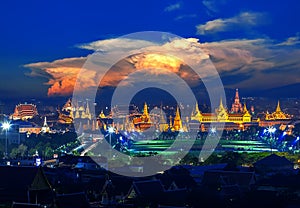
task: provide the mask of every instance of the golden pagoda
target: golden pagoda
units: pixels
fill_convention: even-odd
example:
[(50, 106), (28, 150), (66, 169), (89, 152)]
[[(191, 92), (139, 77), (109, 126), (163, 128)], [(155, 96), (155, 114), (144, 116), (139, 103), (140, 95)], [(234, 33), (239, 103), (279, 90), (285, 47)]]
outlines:
[(160, 115), (159, 119), (160, 117), (159, 124), (159, 129), (162, 133), (162, 131), (167, 131), (169, 126), (168, 126), (167, 122), (165, 118), (165, 115), (163, 111), (162, 106), (161, 107), (160, 111)]
[(223, 105), (222, 99), (220, 99), (220, 104), (218, 109), (217, 110), (217, 120), (220, 122), (225, 122), (227, 121), (228, 123), (229, 119), (229, 118), (227, 110)]
[(192, 113), (191, 118), (191, 120), (198, 120), (198, 121), (202, 120), (202, 116), (203, 117), (200, 111), (198, 106), (198, 102), (196, 102), (195, 109)]
[(245, 102), (243, 109), (243, 122), (251, 122), (251, 115), (248, 110), (246, 106), (246, 104)]
[(174, 131), (182, 131), (182, 123), (180, 114), (178, 105), (177, 107), (176, 112), (174, 119), (173, 125)]
[(278, 100), (277, 106), (275, 112), (271, 113), (271, 114), (267, 112), (265, 118), (265, 120), (290, 120), (291, 118), (291, 116), (290, 115), (283, 112), (282, 111), (280, 105), (280, 101)]
[(136, 116), (133, 120), (134, 127), (139, 131), (143, 131), (151, 127), (152, 123), (150, 119), (150, 117), (148, 111), (148, 107), (146, 103), (145, 102), (143, 110), (143, 114), (141, 116), (137, 117)]
[(243, 107), (241, 103), (240, 102), (238, 89), (236, 89), (236, 91), (234, 101), (232, 104), (231, 113), (239, 113), (243, 112)]

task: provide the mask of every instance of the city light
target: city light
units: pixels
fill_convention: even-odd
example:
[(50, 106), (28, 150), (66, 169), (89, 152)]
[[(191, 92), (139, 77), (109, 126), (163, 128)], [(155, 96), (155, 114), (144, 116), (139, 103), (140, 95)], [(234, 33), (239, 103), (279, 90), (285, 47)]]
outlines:
[(276, 128), (272, 126), (272, 127), (267, 128), (267, 132), (273, 134), (276, 132)]
[(216, 128), (214, 127), (213, 126), (210, 130), (211, 133), (216, 133)]
[(108, 133), (110, 134), (114, 133), (114, 128), (110, 126), (109, 128), (108, 126)]
[(2, 122), (2, 126), (3, 130), (7, 131), (8, 130), (10, 129), (11, 125), (9, 122), (4, 122), (3, 124)]
[(11, 126), (10, 122), (4, 122), (3, 124), (2, 122), (2, 127), (4, 131), (5, 129), (5, 150), (4, 157), (6, 158), (8, 154), (8, 143), (7, 132), (10, 128)]

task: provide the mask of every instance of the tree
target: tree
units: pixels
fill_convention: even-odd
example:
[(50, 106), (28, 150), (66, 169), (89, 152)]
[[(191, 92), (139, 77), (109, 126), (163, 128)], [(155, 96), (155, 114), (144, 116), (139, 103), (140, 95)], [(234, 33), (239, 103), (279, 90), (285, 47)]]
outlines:
[(21, 157), (24, 157), (26, 155), (28, 147), (27, 149), (27, 146), (26, 146), (22, 144), (20, 146), (19, 144), (18, 150)]
[(10, 157), (15, 158), (20, 157), (24, 157), (26, 155), (27, 151), (27, 149), (28, 149), (26, 145), (22, 144), (17, 147), (19, 148), (13, 148), (10, 154)]
[(46, 146), (45, 151), (45, 157), (49, 157), (48, 158), (53, 156), (53, 150), (50, 146)]

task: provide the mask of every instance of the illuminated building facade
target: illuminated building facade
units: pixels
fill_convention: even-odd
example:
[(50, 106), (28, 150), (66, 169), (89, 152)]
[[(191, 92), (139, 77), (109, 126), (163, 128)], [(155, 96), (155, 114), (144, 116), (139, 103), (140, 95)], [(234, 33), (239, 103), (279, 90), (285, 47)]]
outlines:
[(140, 116), (133, 118), (133, 123), (135, 128), (139, 131), (143, 131), (151, 127), (152, 123), (148, 112), (148, 107), (146, 103), (145, 102), (143, 110), (143, 114)]
[(266, 127), (267, 126), (271, 126), (275, 125), (280, 124), (286, 125), (287, 124), (291, 121), (292, 117), (291, 115), (287, 114), (282, 111), (280, 106), (280, 102), (278, 100), (277, 106), (275, 112), (271, 113), (267, 112), (264, 119), (260, 121), (259, 125), (262, 126)]
[(81, 123), (84, 130), (85, 129), (89, 129), (93, 130), (98, 128), (98, 126), (95, 121), (91, 121), (93, 117), (90, 111), (90, 107), (88, 102), (86, 102), (86, 105), (79, 105), (78, 102), (74, 104), (72, 102), (70, 98), (65, 104), (62, 109), (62, 111), (58, 110), (59, 115), (58, 122), (62, 124), (70, 124), (74, 123), (74, 119), (75, 119), (79, 122), (76, 123)]
[(38, 115), (38, 113), (36, 105), (32, 104), (28, 104), (26, 103), (24, 104), (20, 104), (16, 105), (15, 110), (14, 108), (14, 113), (11, 115), (11, 119), (15, 120), (22, 119), (20, 120), (25, 120), (33, 118), (33, 117)]
[[(253, 121), (252, 117), (247, 108), (245, 103), (243, 107), (239, 99), (238, 89), (236, 89), (235, 99), (229, 112), (223, 104), (222, 99), (220, 100), (220, 104), (218, 108), (212, 113), (203, 113), (199, 110), (198, 103), (196, 103), (195, 110), (192, 112), (190, 124), (195, 128), (195, 126), (199, 126), (200, 131), (207, 131), (211, 123), (213, 123), (215, 127), (222, 127), (224, 124), (224, 130), (229, 130), (238, 129), (243, 130), (248, 127), (254, 125), (258, 125), (257, 121)], [(222, 124), (221, 126), (217, 124)]]
[(282, 111), (280, 106), (280, 102), (278, 100), (277, 106), (275, 112), (271, 113), (271, 114), (267, 112), (266, 115), (265, 120), (269, 121), (272, 120), (290, 120), (291, 118), (291, 116), (290, 115), (283, 112)]

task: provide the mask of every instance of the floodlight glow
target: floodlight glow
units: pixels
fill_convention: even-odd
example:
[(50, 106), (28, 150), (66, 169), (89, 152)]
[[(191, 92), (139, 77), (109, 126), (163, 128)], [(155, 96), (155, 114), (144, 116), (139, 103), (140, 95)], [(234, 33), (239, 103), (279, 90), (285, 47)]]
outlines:
[(271, 127), (270, 127), (267, 129), (268, 133), (273, 133), (271, 134), (275, 133), (276, 129), (277, 128)]
[(114, 133), (114, 128), (112, 127), (108, 127), (108, 133), (110, 134)]
[(212, 132), (210, 133), (216, 133), (216, 128), (214, 127), (212, 127), (210, 131)]
[(11, 126), (12, 125), (8, 122), (5, 122), (2, 124), (2, 128), (5, 130), (9, 130)]

